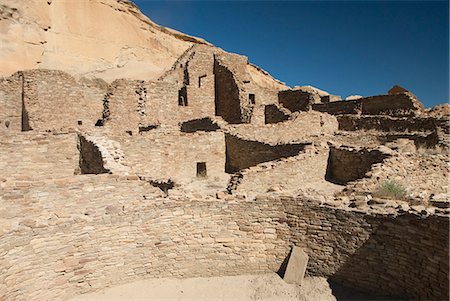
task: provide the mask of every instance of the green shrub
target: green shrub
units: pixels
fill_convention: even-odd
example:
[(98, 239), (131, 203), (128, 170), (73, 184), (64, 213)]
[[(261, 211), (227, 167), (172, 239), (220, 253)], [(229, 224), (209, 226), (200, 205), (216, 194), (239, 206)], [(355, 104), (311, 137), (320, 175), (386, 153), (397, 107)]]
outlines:
[(384, 180), (379, 186), (375, 193), (376, 196), (385, 198), (398, 199), (405, 199), (407, 195), (407, 191), (405, 187), (400, 183), (394, 180)]

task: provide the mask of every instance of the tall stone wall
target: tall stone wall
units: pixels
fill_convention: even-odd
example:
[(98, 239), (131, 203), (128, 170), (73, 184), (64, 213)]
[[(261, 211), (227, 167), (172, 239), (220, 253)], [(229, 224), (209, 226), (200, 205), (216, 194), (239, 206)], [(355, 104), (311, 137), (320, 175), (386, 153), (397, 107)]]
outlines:
[[(245, 62), (242, 57), (235, 55), (234, 60), (243, 60), (233, 64), (230, 62), (230, 58), (216, 56), (214, 60), (215, 92), (215, 111), (217, 116), (221, 116), (224, 120), (230, 123), (235, 123), (250, 122), (251, 114), (249, 116), (249, 104), (244, 95), (243, 94), (243, 83), (239, 82), (238, 75), (240, 73), (244, 73)], [(238, 70), (242, 72), (237, 73)]]
[(1, 106), (0, 115), (0, 134), (10, 132), (20, 132), (22, 129), (22, 78), (24, 78), (17, 73), (12, 76), (7, 78), (0, 78), (0, 108)]
[(49, 130), (72, 129), (82, 126), (85, 127), (93, 127), (101, 114), (102, 110), (102, 98), (105, 92), (104, 87), (93, 83), (90, 87), (85, 83), (78, 81), (68, 74), (61, 71), (49, 70), (32, 70), (23, 72), (24, 80), (24, 107), (28, 114), (30, 127), (34, 130), (43, 131)]

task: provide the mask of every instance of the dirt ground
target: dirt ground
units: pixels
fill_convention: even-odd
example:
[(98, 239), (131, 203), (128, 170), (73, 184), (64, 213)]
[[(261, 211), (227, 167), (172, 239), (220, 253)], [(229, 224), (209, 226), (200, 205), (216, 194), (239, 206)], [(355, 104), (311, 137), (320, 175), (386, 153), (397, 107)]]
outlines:
[(251, 301), (257, 301), (261, 300), (268, 301), (318, 301), (336, 301), (329, 284), (325, 278), (313, 277), (315, 278), (305, 278), (303, 285), (301, 287), (294, 285), (285, 283), (276, 273), (271, 274), (231, 276), (204, 278), (175, 279), (171, 278), (161, 279), (150, 279), (113, 287), (104, 290), (96, 293), (86, 294), (75, 297), (70, 301), (120, 301), (127, 300), (151, 301), (155, 300), (174, 301), (191, 301), (195, 300), (210, 301), (214, 300)]

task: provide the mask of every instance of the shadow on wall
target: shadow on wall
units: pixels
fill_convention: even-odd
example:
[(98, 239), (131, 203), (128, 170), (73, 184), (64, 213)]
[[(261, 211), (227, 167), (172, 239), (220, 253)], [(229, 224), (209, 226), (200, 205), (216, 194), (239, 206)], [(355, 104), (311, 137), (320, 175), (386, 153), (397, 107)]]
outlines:
[(276, 145), (274, 146), (260, 142), (247, 140), (228, 134), (225, 135), (226, 149), (226, 158), (225, 171), (228, 173), (233, 173), (249, 167), (255, 166), (261, 163), (294, 156), (298, 155), (304, 148), (306, 144), (292, 144)]
[(181, 132), (191, 133), (199, 131), (203, 131), (207, 132), (216, 131), (220, 129), (221, 128), (208, 117), (204, 117), (206, 118), (196, 119), (192, 120), (181, 123)]
[[(339, 300), (404, 300), (408, 299), (433, 300), (449, 300), (449, 259), (448, 255), (449, 249), (449, 239), (448, 234), (449, 222), (448, 218), (434, 216), (423, 219), (410, 215), (393, 218), (385, 217), (369, 217), (368, 222), (372, 224), (379, 224), (362, 246), (358, 248), (330, 278), (331, 282), (340, 283), (332, 285), (333, 293)], [(377, 295), (366, 295), (367, 299), (359, 298), (357, 294), (351, 296), (340, 284), (357, 288)], [(388, 295), (389, 297), (378, 296), (378, 294)]]
[(81, 174), (96, 174), (109, 173), (110, 171), (104, 168), (104, 164), (102, 156), (100, 151), (96, 145), (92, 142), (87, 140), (84, 136), (78, 135), (78, 147), (80, 154), (79, 165)]
[(333, 184), (346, 185), (348, 182), (357, 180), (365, 177), (365, 174), (371, 170), (373, 164), (380, 163), (389, 156), (377, 150), (359, 150), (331, 147), (330, 148), (325, 179)]

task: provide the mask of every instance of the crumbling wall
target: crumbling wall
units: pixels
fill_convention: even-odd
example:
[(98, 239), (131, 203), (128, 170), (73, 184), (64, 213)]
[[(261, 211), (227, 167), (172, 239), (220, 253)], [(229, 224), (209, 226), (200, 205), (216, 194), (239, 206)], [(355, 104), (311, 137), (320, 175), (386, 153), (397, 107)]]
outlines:
[(231, 173), (256, 165), (260, 163), (279, 159), (294, 156), (298, 154), (304, 148), (305, 144), (294, 144), (274, 145), (266, 144), (262, 142), (247, 140), (228, 134), (225, 135), (226, 151), (226, 172)]
[(361, 99), (362, 103), (362, 115), (381, 115), (383, 114), (393, 116), (414, 116), (419, 113), (423, 111), (423, 107), (421, 103), (410, 93), (396, 93), (398, 94), (381, 95), (377, 96), (373, 96)]
[(290, 115), (287, 110), (280, 107), (275, 104), (270, 104), (272, 105), (266, 105), (264, 110), (265, 120), (265, 124), (269, 124), (282, 122), (288, 120), (290, 116)]
[(326, 103), (314, 104), (312, 105), (312, 109), (318, 111), (323, 112), (334, 115), (351, 114), (361, 114), (362, 110), (362, 103), (360, 98), (356, 100), (352, 100), (338, 101)]
[(204, 132), (216, 131), (220, 129), (220, 128), (217, 123), (214, 122), (208, 117), (200, 119), (196, 119), (184, 122), (181, 125), (181, 132), (191, 133), (199, 131), (206, 131)]
[(338, 116), (337, 119), (339, 123), (339, 130), (349, 131), (364, 130), (374, 130), (386, 132), (405, 132), (409, 133), (418, 132), (435, 132), (439, 128), (444, 132), (449, 133), (448, 122), (449, 122), (448, 118), (422, 117), (402, 117), (380, 116), (357, 116), (345, 115), (343, 116)]
[(283, 158), (275, 162), (265, 162), (249, 168), (240, 172), (240, 177), (239, 181), (232, 183), (234, 179), (230, 182), (229, 190), (233, 193), (242, 194), (262, 194), (268, 192), (279, 192), (296, 194), (299, 190), (314, 190), (324, 195), (331, 195), (335, 192), (342, 190), (342, 186), (335, 185), (326, 181), (325, 176), (327, 168), (328, 148), (322, 148), (310, 146), (306, 146), (304, 151), (300, 152), (297, 156), (287, 158)]
[(423, 111), (423, 106), (412, 94), (408, 93), (397, 93), (399, 94), (381, 95), (374, 96), (353, 100), (339, 101), (327, 103), (316, 104), (312, 105), (312, 108), (317, 111), (326, 112), (333, 115), (351, 114), (372, 115), (385, 115), (401, 117), (404, 116), (415, 116)]
[(310, 91), (302, 89), (297, 89), (295, 90), (286, 90), (278, 92), (278, 99), (279, 103), (292, 112), (301, 111), (308, 111), (312, 108), (313, 104), (320, 102), (320, 98), (317, 93)]
[(230, 125), (226, 127), (226, 131), (233, 135), (237, 135), (245, 139), (250, 140), (263, 141), (270, 144), (287, 144), (291, 142), (309, 142), (320, 137), (332, 137), (338, 128), (338, 123), (335, 116), (314, 111), (310, 111), (308, 112), (297, 112), (292, 115), (290, 120), (283, 122), (258, 126), (251, 124)]
[(348, 182), (363, 178), (367, 172), (371, 169), (373, 164), (381, 162), (388, 157), (388, 155), (378, 150), (359, 149), (361, 150), (349, 148), (340, 148), (332, 146), (329, 154), (326, 178), (329, 181), (338, 184), (347, 184)]
[(43, 194), (42, 185), (23, 185), (30, 182), (4, 182), (1, 198), (10, 213), (1, 219), (0, 246), (2, 257), (2, 272), (0, 276), (0, 297), (5, 300), (66, 300), (72, 296), (146, 278), (217, 276), (264, 272), (268, 270), (277, 271), (292, 245), (300, 246), (309, 256), (307, 271), (309, 275), (329, 277), (346, 285), (383, 294), (406, 298), (430, 300), (448, 300), (448, 218), (434, 215), (424, 218), (409, 214), (400, 215), (374, 214), (324, 205), (303, 195), (298, 197), (264, 195), (252, 200), (229, 196), (224, 200), (190, 194), (164, 196), (159, 190), (142, 181), (128, 181), (109, 175), (86, 176), (75, 179), (48, 182)]

